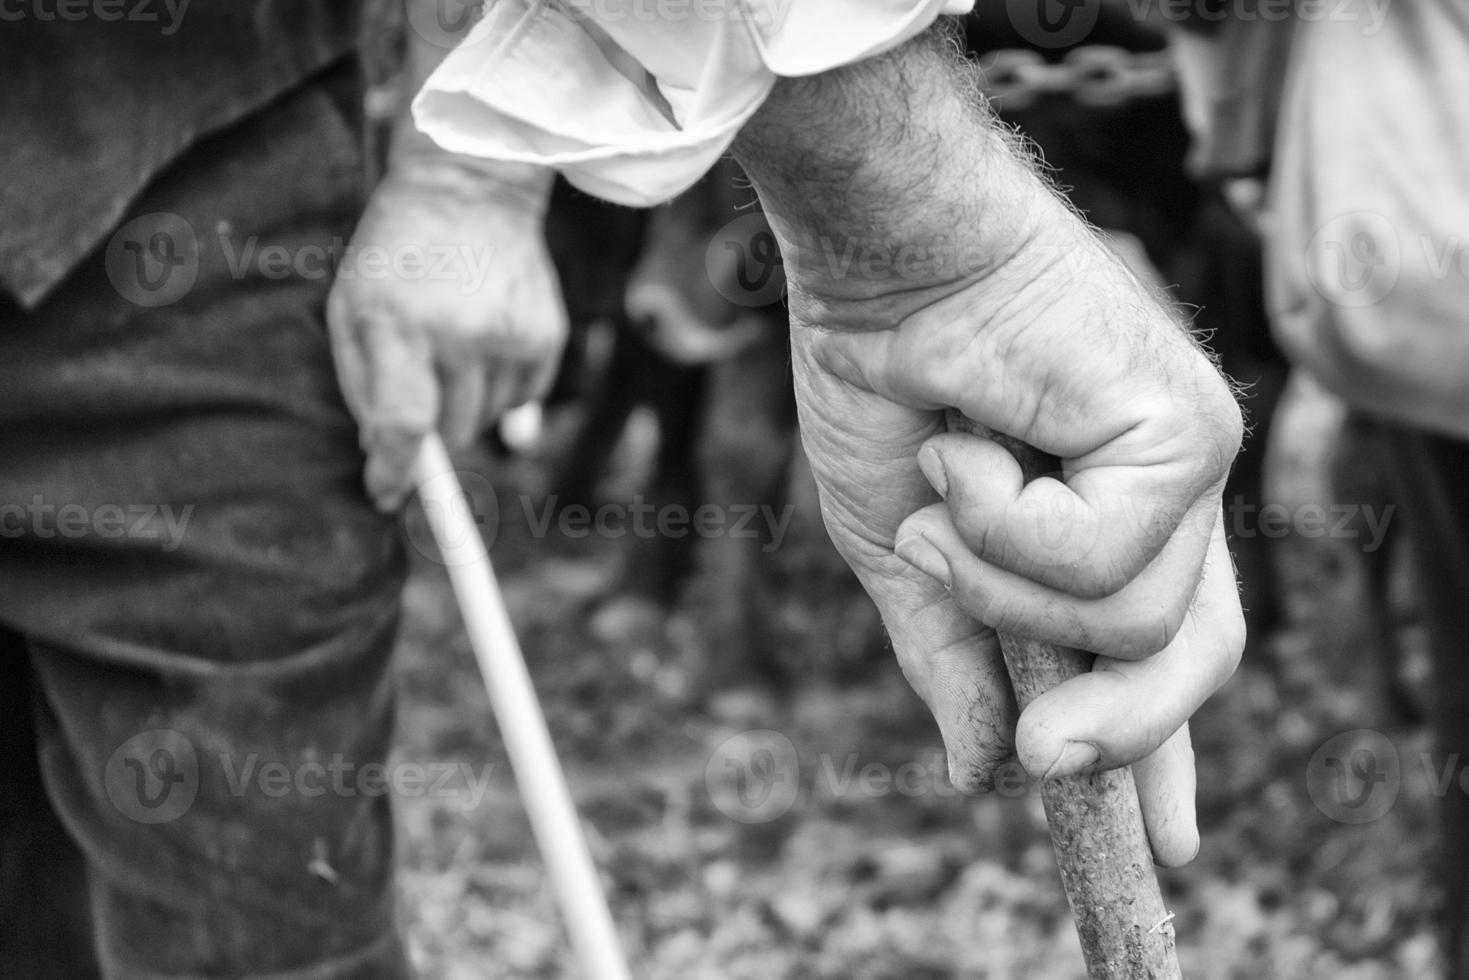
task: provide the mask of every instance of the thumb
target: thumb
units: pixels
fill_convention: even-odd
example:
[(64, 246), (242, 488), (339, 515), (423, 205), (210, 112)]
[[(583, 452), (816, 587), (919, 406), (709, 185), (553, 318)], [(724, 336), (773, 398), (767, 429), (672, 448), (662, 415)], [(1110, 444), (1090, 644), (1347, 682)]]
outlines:
[[(951, 783), (961, 791), (970, 794), (992, 789), (997, 768), (1011, 756), (1016, 709), (995, 632), (965, 614), (942, 585), (899, 558), (890, 558), (880, 566), (858, 569), (858, 576), (879, 610), (904, 675), (935, 718), (945, 746)], [(927, 543), (902, 541), (897, 547), (908, 554)]]

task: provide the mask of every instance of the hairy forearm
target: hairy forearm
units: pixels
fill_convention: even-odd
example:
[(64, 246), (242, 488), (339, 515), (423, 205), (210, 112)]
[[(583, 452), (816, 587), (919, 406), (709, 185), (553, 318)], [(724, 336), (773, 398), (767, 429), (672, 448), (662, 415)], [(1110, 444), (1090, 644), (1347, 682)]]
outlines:
[(835, 286), (845, 299), (867, 299), (901, 288), (943, 289), (946, 282), (957, 286), (1004, 264), (1021, 246), (1042, 231), (1052, 234), (1061, 226), (1081, 227), (1039, 175), (1017, 139), (994, 117), (978, 90), (976, 69), (963, 58), (942, 25), (887, 54), (816, 76), (783, 79), (737, 140), (734, 152), (755, 184), (792, 263), (829, 263), (842, 256), (860, 260), (864, 253), (883, 257), (878, 275), (843, 275)]

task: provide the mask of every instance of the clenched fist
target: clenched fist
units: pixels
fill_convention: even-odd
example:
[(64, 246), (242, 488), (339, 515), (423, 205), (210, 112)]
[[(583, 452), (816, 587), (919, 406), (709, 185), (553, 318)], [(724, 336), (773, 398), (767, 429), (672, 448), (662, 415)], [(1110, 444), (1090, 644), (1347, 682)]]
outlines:
[(550, 174), (528, 173), (437, 153), (397, 162), (373, 195), (344, 256), (326, 313), (343, 394), (360, 425), (368, 491), (383, 510), (397, 507), (409, 491), (409, 469), (424, 435), (437, 428), (451, 447), (464, 446), (503, 411), (543, 394), (553, 378), (567, 334), (567, 317), (542, 232)]

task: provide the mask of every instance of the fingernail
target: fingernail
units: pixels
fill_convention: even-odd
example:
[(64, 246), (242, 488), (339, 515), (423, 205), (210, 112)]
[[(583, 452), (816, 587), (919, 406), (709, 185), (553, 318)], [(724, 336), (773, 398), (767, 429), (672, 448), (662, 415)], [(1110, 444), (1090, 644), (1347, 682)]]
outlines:
[(919, 452), (917, 458), (918, 463), (924, 475), (941, 498), (947, 499), (948, 493), (948, 480), (941, 456), (931, 447), (924, 446)]
[(1201, 842), (1196, 836), (1188, 855), (1178, 860), (1165, 860), (1159, 855), (1156, 843), (1150, 842), (1155, 866), (1161, 868), (1174, 868), (1186, 866), (1196, 859), (1200, 850)]
[(1086, 742), (1068, 741), (1041, 779), (1048, 780), (1079, 774), (1098, 764), (1100, 760), (1100, 753), (1096, 746)]
[(895, 551), (898, 556), (921, 571), (942, 583), (946, 587), (952, 587), (952, 574), (946, 559), (930, 541), (920, 533), (915, 532), (895, 542)]

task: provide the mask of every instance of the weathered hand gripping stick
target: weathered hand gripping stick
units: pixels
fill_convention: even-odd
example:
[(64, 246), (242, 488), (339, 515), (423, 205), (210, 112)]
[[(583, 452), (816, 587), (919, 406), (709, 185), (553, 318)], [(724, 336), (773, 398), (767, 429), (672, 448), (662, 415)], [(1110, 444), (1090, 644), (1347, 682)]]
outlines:
[[(1062, 880), (1075, 920), (1090, 980), (1181, 980), (1171, 920), (1163, 904), (1131, 770), (1124, 768), (1086, 776), (1073, 776), (1044, 782), (1040, 789)], [(1092, 655), (1001, 633), (1000, 644), (1019, 707), (1023, 709), (1042, 692), (1090, 670)], [(949, 430), (981, 435), (999, 443), (1017, 459), (1027, 482), (1058, 471), (1057, 461), (1021, 442), (991, 431), (951, 409), (947, 416)]]
[[(415, 466), (415, 482), (452, 583), (480, 670), (575, 950), (588, 980), (630, 980), (630, 973), (563, 774), (481, 538), (449, 458), (438, 436), (427, 437)], [(1181, 980), (1170, 920), (1164, 908), (1130, 769), (1051, 780), (1042, 785), (1043, 800), (1064, 887), (1074, 916), (1091, 980)], [(1089, 654), (1002, 634), (1000, 643), (1019, 705), (1022, 709), (1041, 693), (1090, 669)], [(1016, 457), (1028, 481), (1054, 471), (1054, 461), (1030, 447), (991, 432), (955, 412), (949, 412), (949, 429), (983, 435), (1001, 443)]]

